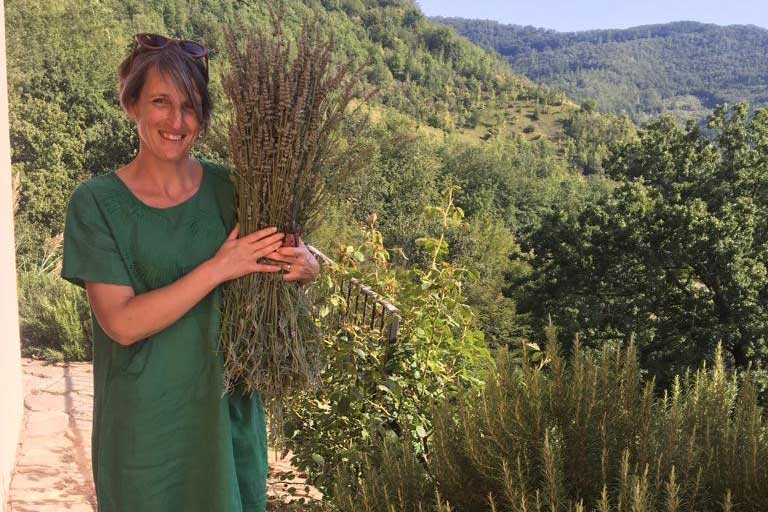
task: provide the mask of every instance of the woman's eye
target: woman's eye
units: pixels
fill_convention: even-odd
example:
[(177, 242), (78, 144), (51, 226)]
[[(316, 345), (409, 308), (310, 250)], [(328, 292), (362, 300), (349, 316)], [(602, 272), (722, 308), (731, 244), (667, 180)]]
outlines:
[(157, 98), (153, 100), (153, 103), (160, 105), (163, 105), (167, 103), (167, 100), (164, 98)]

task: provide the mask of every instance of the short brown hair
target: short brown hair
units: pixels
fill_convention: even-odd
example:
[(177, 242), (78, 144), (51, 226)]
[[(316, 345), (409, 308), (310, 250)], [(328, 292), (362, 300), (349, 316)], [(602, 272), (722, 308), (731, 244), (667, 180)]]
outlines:
[(208, 86), (208, 75), (203, 63), (200, 59), (196, 59), (184, 52), (178, 45), (170, 44), (158, 50), (149, 50), (138, 47), (122, 62), (119, 68), (119, 77), (120, 85), (119, 98), (122, 106), (125, 111), (135, 104), (141, 93), (148, 71), (153, 68), (171, 80), (178, 89), (186, 94), (193, 107), (201, 127), (201, 132), (205, 132), (209, 125), (212, 107)]

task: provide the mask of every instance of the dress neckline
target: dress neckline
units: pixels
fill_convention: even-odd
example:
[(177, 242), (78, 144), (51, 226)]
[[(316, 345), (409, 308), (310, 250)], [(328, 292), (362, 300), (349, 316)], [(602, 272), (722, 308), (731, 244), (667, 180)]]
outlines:
[(202, 176), (197, 189), (191, 196), (179, 203), (166, 207), (157, 207), (149, 205), (140, 199), (117, 174), (115, 170), (109, 173), (119, 184), (124, 191), (137, 203), (146, 208), (153, 211), (164, 212), (171, 211), (182, 207), (196, 199), (200, 194), (205, 184), (207, 172), (206, 171), (206, 163), (202, 160), (198, 160), (202, 168)]

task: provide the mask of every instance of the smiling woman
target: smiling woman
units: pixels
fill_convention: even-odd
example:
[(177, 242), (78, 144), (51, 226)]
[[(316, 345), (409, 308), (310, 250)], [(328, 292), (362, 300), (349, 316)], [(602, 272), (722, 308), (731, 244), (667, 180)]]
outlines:
[[(135, 122), (141, 144), (140, 157), (117, 171), (117, 175), (145, 202), (158, 207), (168, 207), (184, 201), (198, 189), (202, 181), (202, 165), (187, 156), (196, 139), (201, 127), (196, 110), (200, 110), (199, 98), (190, 99), (169, 77), (158, 68), (150, 67), (142, 77), (144, 83), (137, 98), (129, 103), (124, 99), (125, 110)], [(178, 162), (185, 159), (189, 167), (178, 183), (142, 179), (139, 164), (148, 158), (158, 162)], [(201, 117), (209, 114), (208, 109), (202, 109)]]
[(283, 235), (271, 226), (238, 239), (234, 207), (234, 192), (227, 168), (191, 158), (189, 152), (199, 134), (207, 129), (211, 107), (207, 86), (207, 51), (199, 43), (143, 34), (136, 36), (136, 46), (120, 67), (120, 102), (136, 126), (140, 143), (136, 158), (115, 171), (88, 180), (76, 189), (67, 208), (62, 277), (86, 289), (93, 314), (94, 392), (93, 467), (99, 511), (259, 512), (264, 510), (267, 466), (265, 419), (260, 395), (224, 394), (222, 358), (217, 346), (220, 323), (220, 284), (256, 272), (278, 272), (282, 267), (259, 263), (265, 257), (292, 266), (285, 279), (315, 277), (318, 270), (306, 248), (281, 248)]

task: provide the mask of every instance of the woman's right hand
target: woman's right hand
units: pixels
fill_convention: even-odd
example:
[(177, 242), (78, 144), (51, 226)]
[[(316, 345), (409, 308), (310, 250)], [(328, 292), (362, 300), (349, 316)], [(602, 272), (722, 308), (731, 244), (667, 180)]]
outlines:
[(282, 266), (259, 263), (260, 259), (270, 254), (281, 247), (284, 234), (277, 232), (277, 228), (271, 227), (257, 231), (238, 239), (239, 224), (237, 224), (211, 260), (211, 262), (216, 270), (217, 282), (222, 283), (255, 272), (277, 272), (281, 270)]

